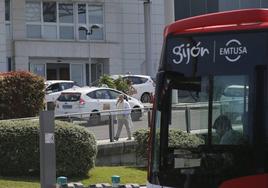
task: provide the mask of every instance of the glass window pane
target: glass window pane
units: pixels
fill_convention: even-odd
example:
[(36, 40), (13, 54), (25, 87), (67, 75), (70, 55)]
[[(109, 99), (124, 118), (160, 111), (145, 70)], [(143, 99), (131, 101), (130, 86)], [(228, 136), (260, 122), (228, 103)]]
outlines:
[(8, 71), (11, 71), (12, 69), (12, 61), (11, 57), (7, 57), (8, 69)]
[(57, 37), (57, 28), (56, 26), (52, 26), (44, 25), (43, 30), (44, 28), (43, 38), (48, 39), (56, 39)]
[(60, 26), (60, 39), (74, 39), (74, 30), (72, 26)]
[(39, 25), (29, 25), (25, 26), (27, 27), (27, 38), (41, 38), (41, 26)]
[(73, 23), (73, 4), (69, 3), (70, 4), (65, 3), (61, 3), (60, 5), (59, 3), (59, 21), (62, 23)]
[(30, 63), (30, 70), (31, 72), (36, 74), (45, 78), (45, 65), (43, 64), (34, 64)]
[(88, 8), (88, 13), (89, 23), (92, 24), (102, 24), (103, 22), (103, 7), (101, 6), (95, 6), (89, 5)]
[(249, 89), (246, 76), (216, 76), (214, 80), (214, 91), (213, 89), (214, 97), (214, 104), (213, 109), (217, 108), (220, 109), (221, 114), (216, 114), (218, 115), (213, 114), (213, 119), (214, 120), (213, 128), (216, 134), (215, 134), (218, 138), (218, 140), (212, 140), (214, 144), (228, 144), (234, 145), (243, 143), (243, 137), (247, 136), (246, 130), (242, 130), (244, 125), (243, 119), (247, 113), (248, 109), (248, 91)]
[(81, 23), (86, 24), (86, 5), (84, 4), (79, 4), (78, 7), (78, 23)]
[(11, 31), (10, 23), (6, 23), (5, 26), (6, 24), (6, 37), (7, 39), (11, 39), (12, 34)]
[(5, 0), (5, 19), (6, 21), (10, 21), (10, 0)]
[(89, 36), (90, 40), (103, 40), (103, 28), (98, 28), (100, 29), (93, 29), (93, 33), (90, 35)]
[(87, 38), (86, 31), (84, 30), (79, 30), (79, 40), (86, 40)]
[(26, 2), (26, 13), (25, 11), (26, 17), (26, 21), (29, 22), (40, 22), (41, 20), (41, 6), (39, 2)]
[(43, 18), (44, 22), (56, 22), (56, 2), (43, 2)]
[(80, 86), (84, 85), (83, 80), (83, 65), (81, 64), (71, 64), (71, 80), (75, 81), (78, 85), (82, 85)]

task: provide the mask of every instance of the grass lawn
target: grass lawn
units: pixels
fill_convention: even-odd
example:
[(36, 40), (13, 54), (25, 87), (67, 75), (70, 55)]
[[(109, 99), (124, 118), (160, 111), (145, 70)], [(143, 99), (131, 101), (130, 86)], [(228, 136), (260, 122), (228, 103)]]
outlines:
[[(96, 167), (89, 172), (88, 177), (72, 179), (73, 178), (68, 177), (68, 182), (82, 182), (84, 186), (88, 186), (92, 184), (101, 183), (110, 183), (111, 185), (111, 176), (113, 175), (117, 175), (121, 177), (120, 179), (120, 183), (123, 184), (132, 183), (136, 183), (141, 185), (145, 185), (146, 181), (147, 173), (145, 168), (126, 167), (122, 166), (116, 166), (114, 167)], [(12, 177), (1, 177), (0, 175), (0, 188), (40, 188), (40, 182), (39, 178), (19, 177), (16, 178)]]

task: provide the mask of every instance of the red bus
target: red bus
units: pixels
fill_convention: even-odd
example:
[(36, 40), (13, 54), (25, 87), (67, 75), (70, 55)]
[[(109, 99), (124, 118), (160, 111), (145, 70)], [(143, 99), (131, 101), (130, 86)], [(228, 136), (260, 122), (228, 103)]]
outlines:
[[(208, 14), (180, 20), (171, 24), (165, 28), (163, 48), (157, 78), (153, 115), (150, 132), (149, 150), (148, 187), (205, 188), (268, 188), (268, 182), (268, 9), (245, 9)], [(180, 138), (180, 142), (175, 141)]]

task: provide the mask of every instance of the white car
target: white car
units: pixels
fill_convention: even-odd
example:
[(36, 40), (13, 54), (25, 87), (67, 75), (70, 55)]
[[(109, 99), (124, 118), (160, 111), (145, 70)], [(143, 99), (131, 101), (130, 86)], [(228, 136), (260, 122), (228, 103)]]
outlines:
[(127, 74), (125, 75), (111, 75), (110, 77), (114, 79), (116, 79), (120, 77), (121, 76), (122, 78), (126, 80), (130, 80), (132, 82), (132, 86), (136, 89), (137, 93), (132, 95), (132, 97), (133, 97), (140, 100), (141, 102), (146, 103), (150, 102), (150, 96), (151, 94), (154, 95), (155, 89), (155, 83), (151, 77), (146, 75), (135, 75)]
[(248, 91), (249, 87), (247, 85), (246, 87), (243, 85), (229, 85), (229, 86), (225, 88), (220, 100), (222, 107), (223, 113), (227, 114), (232, 120), (236, 120), (237, 117), (242, 115), (246, 109), (243, 108), (246, 106), (248, 105), (244, 104), (246, 102), (247, 104), (248, 98)]
[[(56, 102), (55, 115), (59, 116), (63, 114), (70, 114), (77, 113), (81, 114), (88, 113), (80, 116), (75, 114), (73, 117), (78, 117), (87, 118), (92, 119), (90, 120), (95, 122), (92, 124), (97, 124), (99, 121), (108, 119), (108, 113), (97, 113), (104, 110), (116, 110), (116, 102), (119, 95), (124, 93), (117, 90), (109, 88), (95, 87), (85, 87), (81, 88), (74, 88), (63, 91), (59, 97)], [(142, 103), (138, 100), (132, 97), (127, 96), (132, 110), (131, 112), (132, 120), (138, 120), (142, 117), (143, 113), (143, 109), (144, 107)], [(93, 111), (94, 113), (89, 114)]]
[(74, 81), (66, 80), (49, 80), (45, 81), (45, 99), (46, 103), (51, 102), (55, 102), (60, 95), (62, 91), (75, 87), (79, 87), (80, 86), (76, 85)]

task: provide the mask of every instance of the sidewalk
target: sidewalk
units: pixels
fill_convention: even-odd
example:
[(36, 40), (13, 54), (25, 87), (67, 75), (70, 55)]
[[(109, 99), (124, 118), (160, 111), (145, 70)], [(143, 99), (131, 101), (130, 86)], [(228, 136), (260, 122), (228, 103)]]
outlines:
[(110, 139), (98, 140), (97, 141), (97, 145), (112, 144), (120, 143), (129, 142), (133, 142), (134, 140), (133, 136), (131, 140), (127, 140), (127, 137), (123, 138), (119, 138), (119, 140), (117, 141), (113, 140), (115, 141), (111, 142)]

